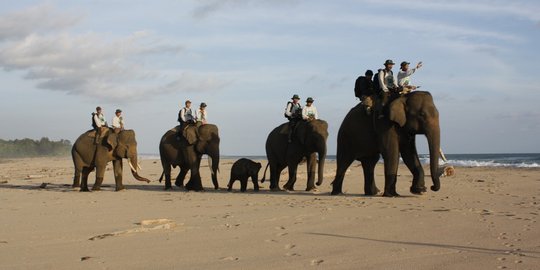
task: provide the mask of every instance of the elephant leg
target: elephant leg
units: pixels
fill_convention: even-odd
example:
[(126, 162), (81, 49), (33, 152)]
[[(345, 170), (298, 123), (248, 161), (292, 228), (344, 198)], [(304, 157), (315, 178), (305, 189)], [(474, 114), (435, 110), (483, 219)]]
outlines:
[(412, 184), (410, 188), (410, 192), (414, 194), (421, 194), (426, 192), (427, 188), (425, 187), (424, 176), (424, 171), (418, 156), (414, 139), (414, 136), (407, 143), (400, 146), (402, 158), (405, 164), (413, 175), (413, 179)]
[(364, 191), (365, 195), (372, 196), (377, 195), (380, 191), (377, 187), (375, 182), (374, 173), (375, 168), (377, 163), (379, 159), (379, 154), (376, 155), (368, 158), (362, 159), (361, 163), (362, 163), (363, 172), (364, 176)]
[(244, 177), (246, 176), (242, 177), (240, 180), (241, 184), (241, 192), (245, 192), (247, 189), (247, 187), (248, 177)]
[(232, 191), (233, 184), (235, 181), (236, 180), (232, 177), (231, 177), (227, 186), (229, 188), (226, 190), (231, 191)]
[(188, 190), (200, 191), (204, 190), (201, 179), (199, 171), (199, 167), (200, 161), (199, 161), (189, 170), (191, 171), (190, 178), (188, 182), (185, 187)]
[(354, 160), (354, 156), (346, 156), (342, 155), (344, 156), (338, 156), (337, 161), (337, 165), (335, 178), (333, 182), (332, 183), (332, 190), (331, 195), (336, 195), (341, 194), (343, 193), (342, 188), (344, 177), (347, 170), (350, 166)]
[(285, 189), (290, 191), (294, 191), (294, 185), (296, 181), (297, 172), (298, 164), (296, 163), (290, 163), (288, 167), (289, 180), (288, 181), (283, 187)]
[(389, 147), (388, 153), (384, 157), (385, 184), (383, 196), (388, 197), (394, 197), (401, 196), (396, 192), (397, 173), (399, 161), (399, 154), (397, 145), (394, 147)]
[(96, 179), (94, 184), (91, 190), (98, 191), (101, 189), (101, 185), (103, 181), (105, 172), (106, 164), (105, 165), (97, 166), (96, 167)]
[(317, 190), (315, 184), (315, 176), (317, 161), (317, 154), (315, 153), (311, 153), (307, 158), (306, 167), (307, 165), (307, 182), (306, 191), (312, 191)]
[(115, 190), (117, 191), (124, 190), (125, 188), (123, 184), (123, 163), (121, 159), (117, 160), (114, 160), (113, 163), (114, 173), (116, 188)]
[(80, 187), (81, 169), (77, 168), (76, 169), (75, 167), (74, 174), (73, 182), (72, 186), (73, 188), (78, 187)]
[(82, 192), (87, 192), (91, 191), (88, 189), (88, 179), (89, 175), (93, 168), (87, 167), (83, 167), (82, 170), (82, 174), (80, 190)]
[(251, 177), (254, 187), (254, 191), (259, 191), (259, 187), (258, 182), (256, 179), (255, 181), (256, 177)]
[(279, 183), (281, 171), (285, 168), (285, 166), (280, 164), (271, 164), (270, 167), (270, 189), (273, 191), (281, 191), (280, 186), (279, 188)]
[(176, 186), (180, 187), (184, 187), (184, 181), (187, 174), (189, 170), (190, 169), (181, 166), (180, 169), (180, 171), (176, 178), (175, 183)]

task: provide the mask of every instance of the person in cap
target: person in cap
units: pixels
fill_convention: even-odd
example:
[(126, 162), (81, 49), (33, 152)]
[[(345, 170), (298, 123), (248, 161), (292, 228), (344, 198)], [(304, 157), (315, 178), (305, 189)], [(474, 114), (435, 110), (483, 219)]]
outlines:
[(416, 67), (411, 69), (409, 67), (410, 62), (403, 61), (400, 66), (400, 70), (398, 73), (397, 78), (398, 82), (398, 86), (402, 88), (402, 89), (401, 93), (407, 93), (416, 89), (419, 86), (415, 86), (411, 84), (410, 83), (410, 76), (415, 73), (416, 70), (422, 67), (422, 62), (417, 63)]
[(370, 114), (372, 109), (374, 96), (376, 92), (375, 86), (372, 80), (373, 78), (373, 70), (367, 70), (364, 76), (359, 76), (356, 81), (354, 90), (355, 92), (355, 96), (360, 99), (361, 103), (365, 106), (367, 114)]
[(178, 139), (179, 139), (184, 135), (182, 135), (185, 129), (191, 124), (195, 124), (196, 122), (196, 115), (193, 111), (191, 107), (191, 101), (186, 99), (185, 103), (185, 107), (184, 107), (179, 111), (178, 116), (178, 122), (180, 122), (180, 127), (178, 131), (177, 138)]
[(106, 131), (108, 127), (101, 107), (99, 106), (97, 107), (96, 108), (96, 112), (92, 112), (92, 126), (96, 132), (95, 140), (94, 143), (97, 144), (100, 142), (102, 134)]
[(112, 120), (112, 128), (113, 128), (115, 133), (119, 133), (120, 131), (124, 130), (124, 122), (121, 109), (117, 109), (116, 108), (115, 115)]
[(292, 142), (292, 137), (296, 127), (298, 121), (302, 119), (302, 108), (299, 102), (300, 101), (300, 97), (296, 94), (294, 94), (290, 101), (287, 104), (284, 115), (289, 121), (288, 143)]
[(394, 77), (392, 69), (395, 64), (392, 60), (388, 59), (389, 60), (386, 60), (384, 64), (385, 68), (381, 70), (379, 70), (378, 77), (378, 82), (380, 87), (382, 91), (387, 93), (391, 91), (396, 91), (398, 88), (398, 86)]
[(207, 113), (206, 109), (207, 105), (206, 103), (202, 102), (197, 112), (197, 125), (203, 125), (207, 124)]
[(313, 104), (314, 101), (313, 98), (309, 97), (306, 100), (306, 104), (302, 110), (302, 116), (303, 120), (310, 121), (318, 119), (318, 113), (316, 108)]

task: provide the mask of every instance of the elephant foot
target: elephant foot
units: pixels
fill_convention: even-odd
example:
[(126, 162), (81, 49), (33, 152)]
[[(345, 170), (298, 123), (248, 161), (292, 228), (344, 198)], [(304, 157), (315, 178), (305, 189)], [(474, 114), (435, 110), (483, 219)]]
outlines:
[(170, 186), (165, 186), (164, 190), (166, 191), (169, 190), (173, 190), (173, 187), (169, 185)]
[(392, 191), (385, 191), (383, 195), (383, 197), (400, 197), (400, 194), (396, 193), (398, 192)]
[(183, 188), (184, 186), (183, 182), (177, 181), (175, 181), (175, 185), (178, 187), (179, 187)]
[(92, 187), (92, 191), (101, 191), (101, 187)]
[(380, 192), (380, 191), (377, 187), (371, 189), (365, 190), (365, 195), (368, 196), (375, 196), (379, 194)]
[(272, 187), (274, 188), (270, 188), (270, 190), (275, 192), (280, 191), (284, 191), (278, 187)]
[(80, 192), (90, 192), (90, 190), (86, 187), (81, 187)]
[(421, 195), (425, 193), (426, 193), (427, 189), (426, 187), (412, 187), (411, 186), (410, 191), (412, 194)]
[(216, 190), (220, 189), (219, 188), (219, 186), (215, 185), (214, 188)]
[(186, 190), (191, 191), (189, 190), (196, 191), (203, 191), (204, 189), (201, 185), (197, 185), (189, 184), (192, 182), (189, 182), (185, 187)]
[(123, 186), (119, 187), (117, 187), (116, 186), (115, 191), (119, 192), (117, 191), (122, 191), (127, 189)]
[(305, 191), (312, 192), (318, 192), (319, 191), (316, 187), (312, 186), (314, 187), (307, 187)]
[(75, 188), (80, 187), (80, 184), (78, 183), (74, 183), (72, 186), (72, 188)]
[(341, 191), (335, 191), (333, 190), (330, 194), (334, 196), (335, 195), (341, 195), (344, 193)]
[(288, 183), (284, 185), (283, 188), (284, 189), (290, 191), (294, 191), (294, 186), (290, 184), (288, 184)]

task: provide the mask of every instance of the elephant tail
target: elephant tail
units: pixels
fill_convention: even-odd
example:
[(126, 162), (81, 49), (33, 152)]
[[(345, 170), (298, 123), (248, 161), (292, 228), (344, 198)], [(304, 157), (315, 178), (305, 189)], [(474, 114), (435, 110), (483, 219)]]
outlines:
[(161, 183), (163, 179), (165, 171), (163, 171), (158, 181), (160, 182), (158, 183)]
[(264, 183), (266, 179), (265, 180), (266, 176), (266, 172), (270, 164), (271, 163), (268, 163), (264, 171), (263, 178), (261, 179), (261, 183)]

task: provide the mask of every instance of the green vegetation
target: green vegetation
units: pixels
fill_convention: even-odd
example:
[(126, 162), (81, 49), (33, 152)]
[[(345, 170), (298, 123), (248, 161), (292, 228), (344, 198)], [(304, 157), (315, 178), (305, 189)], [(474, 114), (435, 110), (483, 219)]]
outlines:
[(8, 141), (0, 139), (0, 158), (12, 158), (33, 157), (56, 156), (61, 156), (69, 154), (72, 146), (70, 141), (68, 140), (51, 141), (48, 137), (44, 137), (39, 140), (34, 140), (26, 138), (21, 140), (17, 139)]

